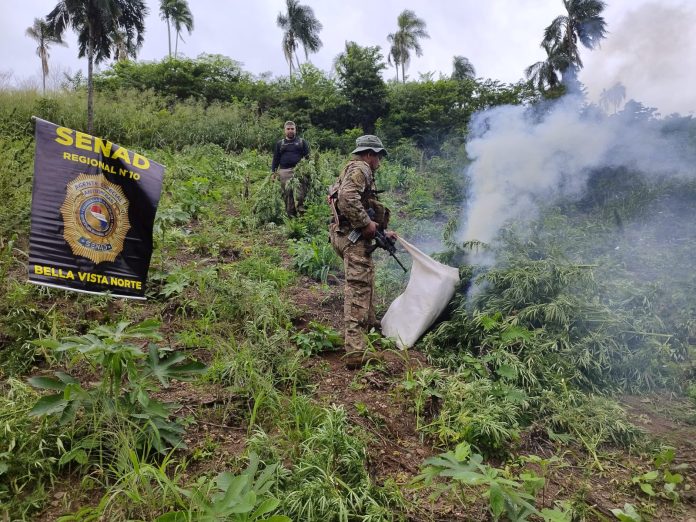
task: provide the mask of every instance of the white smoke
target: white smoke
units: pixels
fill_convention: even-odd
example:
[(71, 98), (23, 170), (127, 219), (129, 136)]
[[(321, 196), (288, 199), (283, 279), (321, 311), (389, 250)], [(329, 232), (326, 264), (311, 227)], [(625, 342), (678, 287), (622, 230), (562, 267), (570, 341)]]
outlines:
[(477, 114), (472, 123), (472, 137), (467, 146), (467, 152), (473, 161), (468, 170), (471, 182), (467, 205), (460, 229), (460, 241), (478, 240), (487, 243), (493, 242), (501, 228), (510, 223), (523, 224), (530, 222), (537, 216), (540, 207), (562, 197), (579, 197), (585, 191), (588, 179), (594, 169), (623, 166), (655, 176), (674, 175), (694, 177), (693, 147), (687, 147), (664, 134), (662, 122), (650, 119), (635, 102), (627, 104), (628, 110), (608, 118), (595, 109), (582, 108), (582, 99), (566, 96), (541, 116), (522, 106), (502, 106)]
[(696, 110), (696, 89), (692, 88), (696, 80), (696, 39), (693, 34), (696, 23), (696, 3), (691, 0), (662, 0), (650, 2), (608, 2), (607, 15), (609, 34), (598, 49), (583, 53), (584, 68), (580, 74), (580, 79), (585, 85), (592, 100), (597, 101), (602, 90), (620, 81), (626, 86), (628, 95), (651, 107), (656, 107), (664, 115), (672, 113), (693, 114)]

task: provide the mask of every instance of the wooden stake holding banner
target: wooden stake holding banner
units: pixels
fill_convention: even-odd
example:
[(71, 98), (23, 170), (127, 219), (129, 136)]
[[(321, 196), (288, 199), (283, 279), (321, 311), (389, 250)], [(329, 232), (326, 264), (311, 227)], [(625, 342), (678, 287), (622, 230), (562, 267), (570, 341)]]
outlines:
[(109, 293), (114, 296), (144, 300), (145, 288), (152, 251), (152, 232), (164, 174), (164, 166), (111, 142), (34, 117), (36, 127), (35, 133), (36, 149), (31, 214), (30, 251), (28, 269), (29, 281), (36, 284), (96, 294)]

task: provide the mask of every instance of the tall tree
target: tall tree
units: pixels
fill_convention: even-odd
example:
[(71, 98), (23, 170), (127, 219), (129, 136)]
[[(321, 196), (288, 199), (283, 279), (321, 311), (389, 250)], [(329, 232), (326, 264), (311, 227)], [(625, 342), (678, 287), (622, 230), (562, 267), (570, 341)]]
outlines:
[(387, 38), (391, 45), (388, 55), (389, 63), (393, 59), (395, 66), (401, 65), (401, 70), (402, 82), (405, 82), (405, 70), (410, 63), (411, 51), (415, 52), (416, 56), (420, 57), (423, 54), (419, 39), (430, 38), (426, 30), (426, 23), (421, 19), (417, 17), (414, 11), (410, 10), (405, 10), (397, 17), (398, 30), (394, 33), (389, 34)]
[(310, 52), (315, 53), (321, 48), (322, 43), (319, 37), (319, 33), (323, 26), (315, 16), (311, 7), (301, 5), (298, 0), (286, 0), (287, 13), (279, 13), (277, 19), (277, 24), (284, 32), (282, 43), (284, 55), (289, 66), (290, 77), (292, 76), (294, 67), (292, 59), (295, 58), (298, 70), (300, 63), (297, 54), (297, 49), (301, 43), (304, 50), (306, 59), (308, 62), (308, 56)]
[(394, 65), (396, 73), (396, 83), (399, 79), (399, 67), (401, 63), (402, 59), (401, 52), (401, 47), (395, 44), (395, 40), (396, 36), (392, 33), (387, 36), (387, 40), (392, 44), (390, 48), (389, 52), (387, 56), (387, 60), (389, 65)]
[(111, 37), (112, 41), (112, 49), (116, 60), (120, 62), (127, 61), (130, 57), (135, 59), (139, 50), (141, 45), (126, 33), (122, 28), (118, 28), (113, 33)]
[(547, 58), (532, 65), (525, 69), (525, 75), (534, 88), (540, 91), (545, 91), (558, 88), (562, 83), (557, 71), (566, 70), (569, 65), (569, 59), (562, 49), (543, 42), (542, 46), (546, 52)]
[(370, 134), (374, 132), (376, 120), (386, 114), (387, 104), (387, 88), (379, 73), (386, 67), (379, 47), (362, 47), (354, 42), (346, 42), (346, 49), (335, 60), (335, 66), (340, 90), (349, 102), (351, 119), (359, 122), (364, 132)]
[(160, 15), (160, 19), (165, 21), (167, 25), (168, 43), (168, 55), (171, 59), (172, 55), (171, 36), (171, 23), (172, 13), (173, 9), (171, 0), (160, 0), (160, 6), (159, 11)]
[(93, 100), (94, 96), (93, 77), (93, 66), (111, 57), (113, 41), (116, 31), (121, 30), (125, 33), (125, 39), (137, 48), (142, 45), (144, 29), (144, 21), (147, 11), (144, 0), (60, 0), (47, 17), (48, 28), (55, 36), (61, 36), (69, 26), (78, 34), (78, 57), (87, 57), (88, 64), (87, 87), (88, 91), (87, 110), (87, 131), (93, 133)]
[(46, 78), (49, 72), (48, 61), (50, 44), (66, 45), (62, 38), (53, 34), (49, 29), (48, 25), (44, 19), (35, 18), (32, 26), (26, 29), (26, 35), (35, 40), (37, 44), (36, 52), (41, 60), (42, 68), (42, 86), (44, 96), (46, 89)]
[(616, 114), (619, 106), (626, 97), (626, 89), (621, 82), (616, 82), (611, 88), (602, 90), (599, 100), (599, 105), (607, 112), (609, 111), (609, 107), (613, 105), (614, 112), (612, 113)]
[(457, 80), (474, 79), (476, 74), (475, 69), (473, 65), (467, 57), (461, 56), (454, 56), (453, 61), (453, 71), (450, 79)]
[(606, 23), (601, 14), (607, 5), (601, 0), (562, 0), (567, 14), (556, 17), (545, 30), (542, 45), (550, 56), (556, 55), (555, 61), (563, 68), (559, 69), (563, 83), (575, 82), (577, 78), (577, 73), (583, 66), (579, 50), (579, 43), (589, 49), (594, 49), (606, 35)]
[[(160, 12), (163, 9), (162, 4), (166, 4), (164, 8), (167, 14), (168, 34), (170, 21), (173, 25), (176, 33), (175, 38), (175, 42), (174, 57), (176, 58), (178, 54), (178, 44), (179, 40), (183, 41), (181, 34), (182, 29), (186, 29), (189, 35), (193, 29), (193, 16), (188, 4), (187, 0), (161, 0)], [(171, 54), (171, 42), (170, 44), (170, 56)]]

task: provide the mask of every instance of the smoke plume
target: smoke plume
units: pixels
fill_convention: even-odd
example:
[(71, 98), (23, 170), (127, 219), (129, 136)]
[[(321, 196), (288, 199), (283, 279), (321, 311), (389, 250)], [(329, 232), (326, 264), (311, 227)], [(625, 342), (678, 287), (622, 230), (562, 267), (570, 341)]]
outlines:
[(472, 137), (467, 146), (467, 152), (473, 161), (468, 170), (471, 183), (467, 206), (460, 228), (460, 241), (475, 240), (492, 243), (503, 226), (511, 222), (522, 224), (530, 222), (538, 215), (539, 208), (560, 198), (579, 198), (586, 189), (588, 178), (595, 169), (625, 167), (653, 177), (670, 176), (695, 177), (696, 156), (693, 145), (689, 146), (682, 137), (688, 133), (667, 133), (663, 120), (657, 120), (639, 103), (630, 100), (623, 111), (614, 116), (607, 117), (596, 108), (583, 106), (580, 97), (567, 97), (546, 108), (544, 113), (520, 106), (502, 106), (477, 114), (472, 125)]

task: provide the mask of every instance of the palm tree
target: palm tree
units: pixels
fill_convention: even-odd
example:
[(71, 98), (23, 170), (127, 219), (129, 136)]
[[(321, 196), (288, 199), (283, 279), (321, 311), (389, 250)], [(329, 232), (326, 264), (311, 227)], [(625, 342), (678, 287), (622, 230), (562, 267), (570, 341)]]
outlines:
[(62, 38), (51, 33), (45, 20), (36, 17), (32, 26), (26, 29), (26, 35), (33, 39), (37, 42), (36, 54), (40, 57), (42, 66), (42, 81), (43, 93), (45, 96), (46, 84), (46, 78), (49, 72), (48, 64), (49, 52), (49, 46), (52, 44), (66, 45)]
[(183, 43), (183, 39), (180, 35), (182, 29), (185, 28), (190, 36), (193, 29), (193, 17), (187, 2), (184, 0), (179, 0), (177, 3), (177, 8), (173, 17), (173, 21), (176, 32), (175, 51), (174, 56), (176, 59), (178, 52), (178, 42), (180, 39)]
[(298, 70), (300, 65), (297, 53), (297, 49), (300, 43), (304, 50), (307, 61), (309, 52), (316, 52), (321, 48), (322, 43), (319, 37), (319, 33), (323, 27), (321, 23), (317, 20), (311, 7), (300, 5), (298, 0), (286, 0), (287, 14), (279, 13), (277, 19), (277, 24), (284, 32), (282, 43), (284, 55), (289, 66), (290, 76), (292, 76), (294, 67), (292, 60), (294, 56), (296, 61)]
[(67, 28), (71, 27), (78, 34), (78, 57), (87, 57), (88, 65), (87, 86), (88, 90), (87, 111), (87, 132), (93, 133), (93, 66), (110, 57), (112, 48), (114, 35), (117, 30), (122, 30), (125, 34), (126, 41), (130, 41), (136, 49), (142, 45), (144, 29), (144, 21), (147, 11), (144, 0), (60, 0), (47, 17), (48, 29), (59, 38)]
[(567, 14), (559, 16), (545, 29), (542, 45), (548, 52), (559, 54), (563, 57), (559, 64), (564, 68), (559, 69), (564, 85), (569, 81), (574, 81), (578, 72), (583, 66), (580, 56), (578, 42), (588, 49), (594, 49), (606, 35), (606, 23), (601, 15), (606, 5), (602, 0), (562, 0)]
[(111, 37), (112, 41), (112, 47), (115, 59), (120, 62), (127, 61), (131, 57), (135, 59), (140, 46), (138, 43), (133, 41), (124, 30), (119, 28), (114, 31)]
[(560, 86), (562, 82), (558, 75), (557, 71), (567, 70), (569, 63), (569, 57), (564, 53), (562, 48), (552, 46), (546, 42), (542, 42), (542, 46), (547, 54), (546, 60), (540, 61), (528, 67), (525, 71), (525, 76), (531, 83), (533, 87), (540, 91), (554, 89)]
[(387, 35), (387, 40), (392, 44), (390, 48), (389, 52), (387, 56), (387, 60), (389, 65), (393, 64), (395, 66), (396, 76), (396, 83), (399, 79), (399, 67), (402, 61), (401, 49), (401, 45), (397, 45), (396, 41), (398, 37), (394, 33)]
[(392, 33), (387, 36), (388, 41), (392, 44), (388, 57), (390, 64), (393, 57), (394, 63), (401, 66), (402, 80), (405, 84), (405, 70), (410, 61), (410, 51), (413, 50), (418, 57), (423, 55), (419, 40), (422, 38), (430, 38), (426, 30), (426, 26), (425, 22), (417, 17), (414, 11), (408, 10), (404, 10), (397, 18), (398, 29), (396, 33)]
[(171, 58), (171, 24), (173, 24), (176, 32), (174, 57), (176, 58), (178, 53), (178, 41), (184, 39), (179, 35), (184, 27), (190, 34), (193, 29), (193, 17), (190, 9), (187, 0), (160, 0), (160, 17), (167, 22), (169, 50), (169, 55)]
[(453, 61), (453, 71), (450, 79), (456, 80), (460, 80), (471, 79), (475, 78), (475, 70), (473, 64), (466, 57), (462, 56), (454, 56)]
[(173, 10), (171, 6), (172, 3), (171, 0), (160, 0), (160, 8), (159, 10), (161, 19), (166, 21), (167, 26), (168, 38), (168, 55), (171, 59), (172, 54), (171, 49), (171, 31), (170, 20), (172, 16), (172, 12)]

